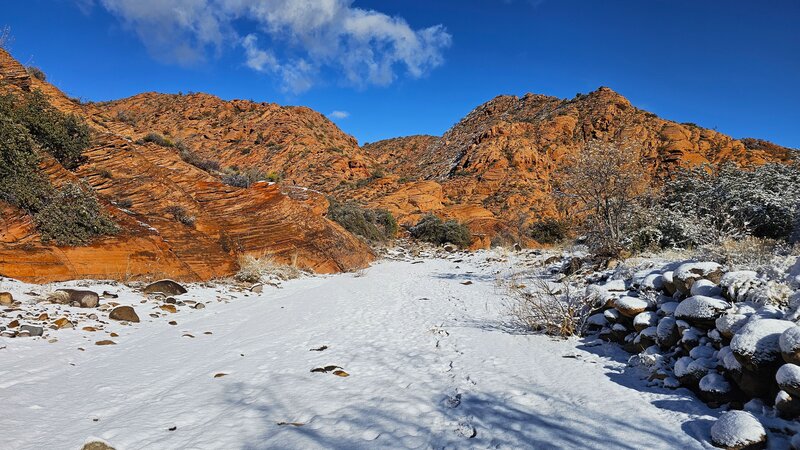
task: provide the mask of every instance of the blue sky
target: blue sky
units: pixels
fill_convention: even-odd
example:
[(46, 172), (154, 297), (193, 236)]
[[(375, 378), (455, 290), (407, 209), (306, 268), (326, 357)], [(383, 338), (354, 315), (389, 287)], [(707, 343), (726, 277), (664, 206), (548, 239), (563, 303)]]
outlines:
[(115, 99), (146, 91), (173, 92), (204, 91), (227, 99), (240, 98), (308, 106), (332, 116), (342, 129), (364, 142), (411, 134), (441, 134), (473, 108), (499, 94), (540, 93), (570, 98), (605, 84), (628, 98), (635, 105), (678, 122), (693, 122), (738, 137), (757, 137), (800, 148), (800, 1), (672, 0), (364, 0), (5, 0), (0, 25), (9, 25), (14, 39), (9, 50), (24, 63), (41, 67), (49, 80), (73, 96), (91, 100)]

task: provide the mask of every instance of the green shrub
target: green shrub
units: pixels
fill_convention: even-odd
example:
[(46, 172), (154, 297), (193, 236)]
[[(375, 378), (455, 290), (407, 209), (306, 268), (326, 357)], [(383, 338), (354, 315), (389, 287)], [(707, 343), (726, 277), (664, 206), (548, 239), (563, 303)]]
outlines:
[(27, 95), (20, 103), (12, 96), (4, 96), (3, 102), (11, 102), (10, 108), (5, 107), (6, 113), (13, 115), (14, 121), (26, 127), (32, 138), (41, 148), (49, 153), (54, 157), (67, 169), (73, 169), (79, 166), (84, 160), (82, 153), (90, 144), (90, 134), (88, 128), (81, 118), (72, 114), (64, 114), (50, 105), (44, 94), (37, 90)]
[(569, 232), (569, 226), (566, 222), (551, 218), (537, 221), (530, 225), (528, 232), (529, 237), (542, 244), (554, 244), (563, 241), (567, 236)]
[(330, 219), (338, 223), (344, 228), (352, 233), (363, 237), (371, 241), (380, 242), (390, 240), (394, 238), (398, 229), (397, 224), (392, 214), (388, 211), (384, 209), (371, 209), (363, 208), (354, 202), (340, 202), (330, 199), (330, 203), (327, 216)]
[(59, 245), (74, 246), (85, 245), (91, 242), (94, 237), (114, 234), (118, 232), (117, 226), (103, 211), (93, 192), (89, 186), (75, 183), (66, 183), (54, 196), (50, 202), (34, 215), (34, 219), (41, 234), (43, 242), (55, 241)]
[(411, 234), (414, 238), (438, 245), (449, 243), (462, 247), (468, 247), (472, 239), (469, 229), (464, 225), (454, 220), (444, 221), (438, 217), (432, 214), (428, 214), (421, 219), (416, 225), (412, 226), (409, 230)]
[(142, 144), (145, 143), (153, 143), (160, 146), (165, 147), (174, 147), (175, 143), (169, 139), (157, 133), (150, 132), (136, 143)]
[(48, 202), (53, 193), (53, 189), (49, 181), (39, 170), (39, 158), (35, 151), (35, 143), (24, 126), (13, 122), (7, 115), (0, 115), (0, 199), (32, 213), (37, 211)]
[(40, 157), (37, 151), (41, 148), (49, 152), (67, 167), (73, 167), (82, 161), (81, 152), (88, 144), (88, 128), (75, 116), (64, 115), (52, 107), (38, 90), (19, 103), (13, 95), (0, 96), (0, 199), (24, 210), (32, 216), (43, 241), (54, 241), (59, 245), (85, 245), (97, 236), (117, 233), (117, 227), (109, 217), (104, 214), (90, 186), (68, 183), (60, 190), (56, 190), (39, 167)]

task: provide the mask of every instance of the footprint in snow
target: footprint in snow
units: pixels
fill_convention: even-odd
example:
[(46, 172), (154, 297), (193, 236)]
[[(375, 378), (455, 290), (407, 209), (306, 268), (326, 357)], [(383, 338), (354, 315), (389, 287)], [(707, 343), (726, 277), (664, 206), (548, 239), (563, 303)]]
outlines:
[(459, 393), (451, 396), (449, 394), (444, 400), (444, 405), (449, 408), (456, 408), (461, 404), (462, 394)]
[(471, 439), (477, 436), (477, 430), (471, 423), (470, 419), (462, 419), (458, 424), (456, 428), (456, 433), (468, 439)]

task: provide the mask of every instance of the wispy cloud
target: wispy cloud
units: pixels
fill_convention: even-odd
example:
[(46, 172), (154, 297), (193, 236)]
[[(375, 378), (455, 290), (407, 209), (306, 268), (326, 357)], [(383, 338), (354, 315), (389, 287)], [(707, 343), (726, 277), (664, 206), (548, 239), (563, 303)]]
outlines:
[(350, 113), (346, 111), (335, 110), (328, 114), (329, 119), (330, 118), (336, 120), (345, 119), (349, 117), (350, 117)]
[[(204, 61), (209, 53), (216, 54), (239, 47), (244, 53), (246, 67), (276, 77), (287, 91), (300, 92), (310, 89), (318, 81), (322, 73), (336, 73), (348, 84), (361, 87), (372, 85), (386, 86), (403, 74), (418, 79), (443, 63), (443, 51), (451, 45), (452, 37), (442, 25), (414, 30), (403, 18), (353, 6), (353, 0), (94, 0), (117, 17), (142, 40), (152, 55), (163, 61), (186, 65)], [(234, 26), (242, 21), (255, 24), (255, 31), (242, 36)], [(75, 0), (79, 7), (86, 8), (88, 0)]]

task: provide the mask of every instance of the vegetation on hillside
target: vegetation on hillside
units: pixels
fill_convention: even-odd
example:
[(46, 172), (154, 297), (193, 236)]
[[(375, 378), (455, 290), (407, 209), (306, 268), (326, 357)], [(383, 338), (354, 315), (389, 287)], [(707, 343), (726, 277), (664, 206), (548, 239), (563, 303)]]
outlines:
[(364, 208), (353, 202), (339, 202), (333, 199), (329, 199), (330, 204), (327, 215), (328, 218), (338, 223), (347, 230), (352, 233), (374, 242), (381, 242), (393, 239), (398, 229), (397, 223), (390, 212), (384, 209), (370, 209)]
[(87, 185), (67, 183), (60, 189), (55, 188), (39, 168), (42, 151), (49, 153), (67, 168), (77, 167), (83, 160), (82, 152), (89, 146), (89, 129), (79, 117), (62, 113), (51, 106), (41, 92), (35, 91), (21, 99), (11, 94), (0, 95), (0, 199), (24, 210), (31, 215), (44, 241), (54, 241), (60, 245), (86, 245), (95, 237), (117, 233), (117, 227), (102, 210), (91, 188)]
[(421, 219), (417, 224), (409, 228), (410, 235), (415, 238), (438, 245), (443, 245), (447, 243), (453, 244), (462, 247), (469, 247), (472, 237), (470, 231), (465, 225), (453, 220), (444, 221), (440, 218), (432, 214), (428, 214)]
[(678, 169), (660, 184), (651, 184), (644, 176), (637, 150), (606, 143), (593, 143), (560, 171), (556, 190), (570, 201), (566, 206), (579, 220), (574, 231), (583, 235), (591, 250), (597, 254), (615, 256), (624, 251), (631, 252), (659, 248), (690, 248), (719, 245), (727, 241), (751, 237), (790, 242), (800, 240), (800, 163), (774, 163), (753, 167), (739, 167), (734, 164), (706, 165), (688, 169)]

